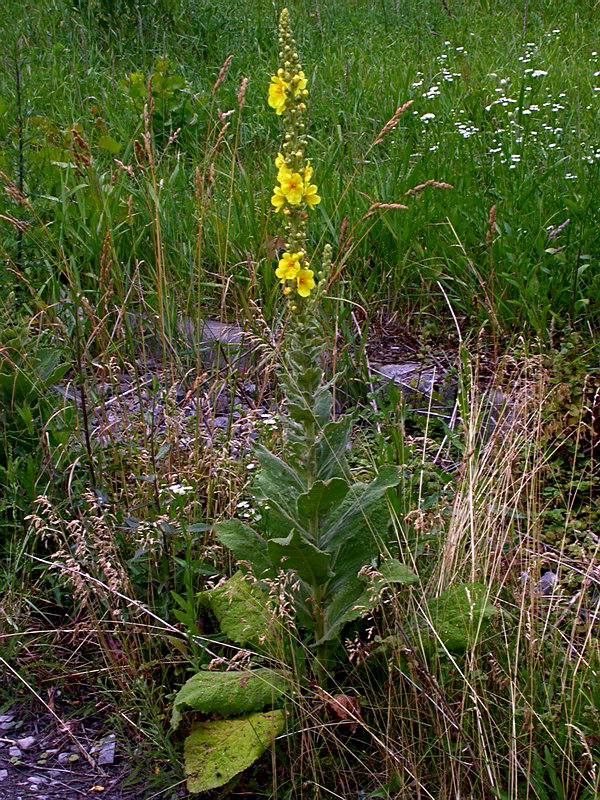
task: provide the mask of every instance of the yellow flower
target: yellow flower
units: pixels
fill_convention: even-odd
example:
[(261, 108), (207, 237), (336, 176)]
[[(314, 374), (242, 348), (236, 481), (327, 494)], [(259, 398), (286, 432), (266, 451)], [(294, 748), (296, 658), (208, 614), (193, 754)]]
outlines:
[(313, 168), (310, 163), (310, 161), (308, 161), (306, 166), (303, 172), (305, 186), (309, 184), (313, 174)]
[(280, 152), (275, 160), (275, 164), (278, 169), (277, 180), (281, 183), (283, 177), (284, 177), (292, 171), (287, 167), (284, 156)]
[(304, 91), (307, 84), (307, 80), (303, 71), (299, 71), (297, 74), (292, 77), (292, 84), (294, 87), (294, 92), (296, 95)]
[(300, 272), (300, 264), (299, 264), (301, 257), (300, 253), (295, 253), (285, 252), (279, 263), (275, 274), (281, 281), (281, 283), (285, 283), (286, 280), (294, 280)]
[(302, 201), (304, 190), (304, 183), (300, 174), (281, 170), (278, 179), (280, 180), (281, 190), (284, 195), (286, 200), (292, 205), (297, 205)]
[(285, 196), (280, 186), (275, 186), (273, 192), (274, 192), (271, 198), (271, 203), (275, 208), (277, 213), (281, 210), (286, 201)]
[(320, 202), (321, 198), (317, 193), (317, 187), (314, 183), (306, 186), (303, 198), (306, 204), (311, 208)]
[(289, 86), (290, 85), (279, 76), (272, 76), (268, 94), (268, 104), (275, 110), (278, 115), (281, 115), (285, 109), (286, 102), (287, 98), (286, 91)]
[(300, 269), (296, 276), (296, 285), (297, 293), (302, 297), (308, 297), (315, 286), (314, 275), (313, 271), (308, 269)]

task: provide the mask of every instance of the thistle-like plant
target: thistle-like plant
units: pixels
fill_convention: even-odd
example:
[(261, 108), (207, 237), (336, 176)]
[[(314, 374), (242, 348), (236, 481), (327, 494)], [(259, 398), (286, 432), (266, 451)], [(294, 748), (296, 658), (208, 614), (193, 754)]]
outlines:
[(416, 577), (398, 562), (386, 559), (386, 535), (389, 522), (386, 492), (400, 482), (398, 467), (384, 467), (370, 484), (352, 482), (346, 458), (352, 425), (351, 414), (332, 420), (332, 381), (326, 382), (322, 366), (325, 346), (319, 318), (319, 306), (331, 263), (331, 246), (324, 246), (320, 279), (317, 283), (307, 251), (307, 211), (321, 200), (312, 181), (313, 169), (305, 157), (306, 138), (303, 118), (308, 92), (290, 27), (288, 10), (283, 9), (280, 19), (280, 68), (271, 79), (268, 102), (284, 122), (284, 142), (275, 162), (278, 172), (271, 204), (283, 214), (286, 245), (276, 273), (288, 298), (289, 312), (279, 381), (284, 399), (282, 455), (276, 455), (260, 445), (255, 449), (260, 468), (251, 491), (263, 511), (259, 529), (235, 519), (215, 525), (215, 535), (260, 580), (271, 580), (282, 572), (291, 573), (296, 618), (316, 653), (316, 675), (324, 680), (331, 647), (346, 625), (377, 603), (379, 585), (386, 582), (412, 582)]

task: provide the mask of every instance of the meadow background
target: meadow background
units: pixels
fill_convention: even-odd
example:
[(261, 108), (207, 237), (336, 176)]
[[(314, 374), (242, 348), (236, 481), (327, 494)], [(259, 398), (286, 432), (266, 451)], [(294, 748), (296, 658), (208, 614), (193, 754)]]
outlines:
[[(600, 5), (594, 0), (346, 0), (335, 2), (289, 0), (288, 5), (310, 90), (308, 148), (322, 200), (310, 218), (311, 246), (334, 245), (334, 277), (323, 305), (323, 328), (333, 348), (331, 370), (341, 369), (337, 402), (357, 412), (349, 466), (364, 481), (389, 463), (403, 466), (403, 483), (387, 497), (392, 519), (388, 547), (419, 576), (417, 586), (395, 589), (366, 622), (349, 628), (334, 675), (336, 691), (358, 699), (362, 714), (354, 729), (302, 675), (290, 705), (291, 721), (272, 753), (217, 796), (445, 798), (594, 800), (600, 792), (598, 421), (600, 281)], [(276, 370), (284, 313), (275, 273), (281, 231), (270, 201), (282, 128), (265, 101), (269, 79), (277, 67), (277, 4), (266, 0), (218, 2), (179, 0), (4, 0), (0, 22), (0, 402), (0, 573), (6, 591), (0, 604), (0, 706), (33, 717), (50, 703), (62, 719), (92, 719), (95, 729), (117, 731), (122, 763), (131, 765), (119, 798), (181, 797), (183, 790), (182, 742), (167, 729), (173, 696), (193, 670), (207, 665), (198, 593), (236, 571), (231, 554), (214, 541), (212, 524), (233, 514), (259, 522), (250, 487), (256, 463), (249, 442), (281, 448)], [(413, 406), (393, 385), (376, 388), (368, 359), (395, 343), (400, 354), (451, 375), (455, 393), (449, 414), (434, 408), (440, 397)], [(198, 321), (206, 317), (249, 327), (257, 359), (241, 379), (235, 369), (214, 370), (202, 362)], [(503, 425), (489, 436), (489, 396), (496, 389), (511, 401)], [(463, 585), (486, 587), (477, 611), (446, 592)], [(448, 601), (455, 644), (440, 635), (440, 595)], [(386, 121), (407, 101), (413, 101), (391, 132), (374, 144)], [(225, 637), (215, 629), (208, 634), (225, 662), (233, 656)], [(407, 205), (364, 217), (373, 202)], [(453, 187), (418, 189), (431, 180)], [(295, 630), (308, 664), (312, 653)]]

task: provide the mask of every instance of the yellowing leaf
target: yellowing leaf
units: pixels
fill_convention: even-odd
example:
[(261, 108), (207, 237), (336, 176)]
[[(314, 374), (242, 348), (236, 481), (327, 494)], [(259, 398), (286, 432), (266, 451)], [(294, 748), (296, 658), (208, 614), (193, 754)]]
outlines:
[(248, 767), (264, 753), (283, 729), (285, 718), (284, 712), (279, 710), (269, 712), (252, 714), (246, 717), (227, 720), (217, 720), (201, 723), (186, 739), (184, 745), (185, 771), (187, 779), (187, 787), (190, 792), (203, 792), (224, 785), (234, 776)]

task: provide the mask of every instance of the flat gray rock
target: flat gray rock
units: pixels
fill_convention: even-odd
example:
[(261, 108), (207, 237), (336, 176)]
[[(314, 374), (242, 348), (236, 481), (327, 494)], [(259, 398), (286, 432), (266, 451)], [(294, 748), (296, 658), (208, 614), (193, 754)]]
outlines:
[(404, 363), (378, 364), (372, 366), (373, 374), (389, 381), (393, 381), (398, 386), (403, 397), (411, 403), (428, 403), (432, 398), (436, 400), (436, 405), (440, 403), (450, 406), (453, 404), (456, 393), (456, 385), (450, 380), (445, 372), (438, 368), (421, 364), (417, 362), (402, 362)]

